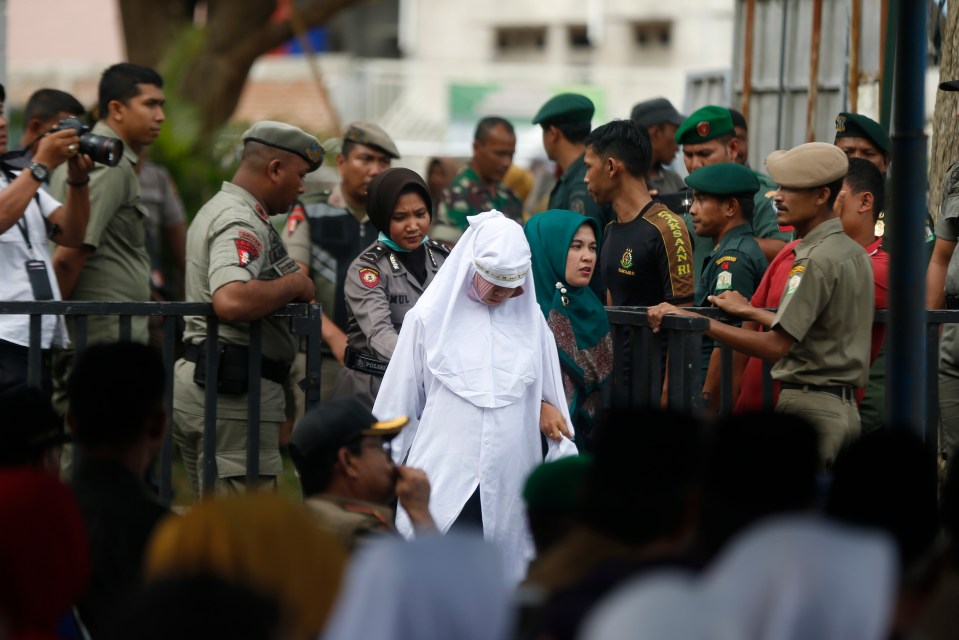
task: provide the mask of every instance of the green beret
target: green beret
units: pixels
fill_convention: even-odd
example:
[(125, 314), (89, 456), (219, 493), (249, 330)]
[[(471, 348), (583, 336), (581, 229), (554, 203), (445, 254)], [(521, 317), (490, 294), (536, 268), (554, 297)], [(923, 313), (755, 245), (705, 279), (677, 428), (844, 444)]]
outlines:
[(321, 166), (325, 153), (317, 138), (292, 125), (274, 121), (259, 121), (254, 124), (243, 134), (242, 139), (244, 143), (252, 141), (292, 153), (302, 158), (308, 163), (310, 172), (314, 171)]
[(592, 465), (593, 459), (587, 454), (563, 458), (555, 461), (544, 463), (535, 468), (526, 481), (523, 492), (523, 496), (529, 510), (561, 512), (572, 512), (584, 484), (587, 473)]
[(569, 93), (565, 93), (554, 96), (543, 105), (532, 120), (533, 124), (549, 124), (586, 123), (590, 122), (594, 114), (594, 105), (590, 99), (581, 95)]
[(376, 148), (382, 151), (395, 160), (400, 158), (399, 152), (394, 143), (387, 133), (380, 127), (374, 123), (366, 122), (353, 122), (348, 127), (343, 139), (356, 143)]
[(722, 195), (755, 194), (760, 188), (760, 184), (754, 173), (746, 166), (730, 162), (725, 162), (701, 167), (685, 178), (686, 184), (694, 190), (711, 195)]
[(675, 137), (676, 144), (695, 144), (704, 142), (726, 134), (734, 133), (733, 123), (728, 109), (718, 106), (710, 105), (701, 108), (689, 116), (677, 130)]
[(861, 114), (842, 112), (836, 117), (835, 126), (836, 130), (835, 139), (843, 137), (858, 137), (867, 139), (888, 156), (891, 143), (888, 133), (879, 123)]

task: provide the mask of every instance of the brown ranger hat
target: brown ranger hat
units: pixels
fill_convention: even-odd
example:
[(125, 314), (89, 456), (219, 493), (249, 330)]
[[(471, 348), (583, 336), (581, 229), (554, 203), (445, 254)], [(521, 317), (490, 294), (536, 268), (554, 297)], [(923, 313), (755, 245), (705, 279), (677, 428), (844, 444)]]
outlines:
[(827, 185), (844, 177), (848, 170), (848, 159), (844, 152), (833, 144), (821, 142), (812, 142), (799, 145), (787, 151), (777, 150), (767, 156), (765, 163), (769, 176), (779, 185), (789, 188), (809, 188)]
[(399, 159), (400, 155), (398, 150), (390, 137), (382, 128), (375, 124), (370, 122), (354, 122), (349, 125), (343, 139), (356, 143), (377, 148), (385, 153), (394, 159)]

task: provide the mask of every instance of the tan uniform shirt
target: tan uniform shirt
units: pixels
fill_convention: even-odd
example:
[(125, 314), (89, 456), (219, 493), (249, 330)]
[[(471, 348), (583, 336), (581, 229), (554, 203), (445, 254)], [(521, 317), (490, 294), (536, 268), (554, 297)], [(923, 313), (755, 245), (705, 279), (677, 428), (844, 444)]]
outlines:
[[(122, 158), (116, 167), (97, 164), (89, 177), (90, 214), (82, 243), (93, 249), (80, 273), (74, 290), (70, 299), (80, 301), (128, 301), (142, 302), (150, 300), (150, 258), (147, 248), (145, 226), (148, 210), (141, 200), (139, 183), (135, 171), (138, 158), (136, 153), (125, 144)], [(88, 342), (114, 341), (119, 338), (117, 317), (97, 317), (90, 318), (88, 326)], [(62, 202), (66, 202), (67, 167), (65, 162), (53, 174), (49, 193)], [(132, 326), (133, 341), (147, 343), (147, 317), (133, 317)], [(111, 137), (119, 137), (107, 124), (99, 121), (92, 130), (95, 134)], [(71, 338), (76, 338), (71, 321)]]
[[(220, 191), (199, 212), (189, 228), (187, 237), (186, 299), (192, 302), (212, 302), (212, 294), (223, 285), (237, 281), (272, 280), (298, 270), (269, 219), (265, 209), (251, 194), (231, 183), (224, 182)], [(267, 318), (262, 319), (262, 349), (264, 358), (290, 364), (297, 352), (297, 341), (291, 332), (289, 319)], [(194, 364), (181, 360), (177, 366), (177, 382), (174, 408), (195, 415), (203, 415), (205, 390), (192, 382)], [(283, 421), (285, 401), (282, 385), (264, 378), (261, 382), (262, 420)], [(234, 396), (220, 395), (218, 401), (218, 418), (246, 418), (247, 402), (246, 395)], [(219, 328), (219, 342), (246, 346), (249, 342), (249, 325), (245, 323), (234, 324), (221, 322)], [(184, 342), (198, 344), (206, 339), (207, 321), (203, 316), (187, 316), (184, 336)]]
[(874, 314), (874, 284), (870, 259), (863, 248), (845, 234), (839, 219), (835, 218), (822, 223), (810, 232), (795, 249), (796, 259), (788, 278), (772, 327), (780, 327), (798, 341), (772, 369), (772, 377), (783, 382), (824, 386), (843, 385), (862, 387), (867, 383), (870, 357), (872, 323)]
[(319, 495), (305, 499), (305, 505), (317, 518), (323, 527), (335, 535), (348, 551), (353, 551), (359, 543), (372, 536), (399, 536), (394, 526), (394, 516), (393, 511), (385, 507), (366, 502), (325, 495)]

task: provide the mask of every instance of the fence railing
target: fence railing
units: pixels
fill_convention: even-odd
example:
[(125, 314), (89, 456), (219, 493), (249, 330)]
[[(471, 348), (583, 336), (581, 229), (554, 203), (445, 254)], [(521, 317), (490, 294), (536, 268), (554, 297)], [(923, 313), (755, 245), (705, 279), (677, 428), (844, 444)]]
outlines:
[[(167, 377), (165, 405), (170, 424), (160, 455), (159, 472), (159, 498), (167, 504), (172, 500), (172, 459), (173, 451), (172, 428), (174, 381), (174, 365), (178, 351), (176, 329), (178, 316), (205, 316), (207, 321), (206, 351), (207, 373), (204, 419), (204, 466), (202, 470), (204, 492), (213, 491), (217, 479), (216, 452), (217, 383), (219, 372), (218, 345), (219, 321), (213, 310), (213, 304), (180, 302), (136, 302), (0, 301), (0, 314), (30, 315), (30, 340), (28, 360), (28, 384), (40, 388), (42, 376), (41, 319), (44, 314), (74, 317), (75, 327), (72, 349), (79, 351), (87, 345), (87, 321), (90, 316), (117, 316), (119, 323), (119, 340), (130, 340), (132, 333), (132, 319), (136, 316), (163, 317), (162, 355)], [(274, 317), (290, 318), (293, 333), (306, 339), (306, 408), (318, 402), (320, 397), (321, 335), (321, 304), (290, 304), (273, 314)], [(252, 483), (259, 474), (259, 453), (262, 320), (249, 322), (250, 330), (248, 373), (248, 425), (247, 480)]]
[[(681, 316), (665, 316), (660, 333), (653, 333), (648, 324), (646, 308), (611, 307), (607, 309), (614, 339), (614, 366), (612, 398), (613, 405), (635, 407), (660, 407), (664, 379), (669, 381), (667, 391), (669, 406), (684, 411), (697, 412), (703, 408), (699, 391), (702, 387), (701, 352), (700, 348), (703, 331), (708, 327), (708, 320)], [(939, 364), (939, 332), (942, 324), (959, 323), (959, 310), (926, 311), (926, 325), (924, 345), (926, 353), (926, 419), (924, 425), (912, 425), (921, 429), (926, 442), (936, 443), (939, 418), (938, 378)], [(722, 350), (720, 385), (720, 413), (730, 413), (735, 403), (733, 395), (733, 350), (718, 343)], [(771, 410), (774, 405), (770, 362), (763, 362), (762, 408)], [(731, 320), (719, 310), (713, 308), (693, 308), (689, 310), (707, 317), (727, 322)], [(875, 322), (888, 322), (888, 310), (875, 312)], [(890, 378), (886, 375), (886, 403), (891, 402)]]
[[(670, 407), (683, 411), (698, 412), (702, 410), (701, 340), (709, 322), (703, 318), (665, 316), (660, 333), (653, 333), (648, 324), (646, 308), (612, 307), (607, 310), (613, 334), (614, 368), (610, 398), (613, 406), (658, 407), (661, 403), (664, 380), (668, 380), (667, 399)], [(216, 354), (219, 323), (211, 304), (178, 302), (0, 302), (0, 314), (30, 315), (29, 383), (39, 388), (42, 379), (41, 316), (58, 315), (74, 317), (75, 327), (73, 349), (80, 351), (86, 344), (88, 316), (118, 316), (120, 340), (130, 340), (133, 316), (163, 317), (162, 355), (167, 374), (167, 391), (165, 402), (168, 415), (172, 416), (174, 385), (173, 370), (179, 347), (176, 336), (178, 316), (206, 316), (207, 322), (206, 356), (208, 365), (205, 393), (203, 491), (213, 490), (217, 475), (215, 448), (218, 365)], [(306, 339), (306, 407), (319, 402), (321, 359), (321, 305), (291, 304), (275, 313), (274, 317), (291, 318), (292, 332)], [(935, 442), (939, 414), (938, 397), (939, 328), (943, 323), (959, 323), (959, 311), (927, 311), (925, 344), (926, 354), (926, 421), (922, 428), (927, 442)], [(252, 482), (258, 475), (259, 451), (261, 363), (261, 320), (250, 323), (248, 398), (247, 479)], [(722, 347), (720, 390), (720, 413), (730, 413), (734, 404), (732, 378), (732, 350)], [(159, 469), (160, 499), (168, 503), (172, 496), (172, 432), (170, 428), (161, 451)], [(762, 404), (767, 409), (773, 408), (773, 385), (768, 362), (763, 367)], [(728, 321), (715, 307), (690, 309), (710, 318)], [(877, 311), (876, 322), (887, 322), (887, 311)]]

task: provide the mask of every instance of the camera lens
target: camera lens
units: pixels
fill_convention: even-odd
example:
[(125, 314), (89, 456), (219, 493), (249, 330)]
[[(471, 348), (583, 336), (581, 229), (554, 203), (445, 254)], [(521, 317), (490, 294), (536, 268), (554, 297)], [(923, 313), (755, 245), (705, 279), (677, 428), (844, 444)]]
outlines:
[(89, 155), (94, 161), (113, 167), (119, 163), (123, 153), (123, 145), (122, 141), (116, 138), (102, 136), (90, 133), (84, 133), (80, 138), (80, 151), (85, 154)]

